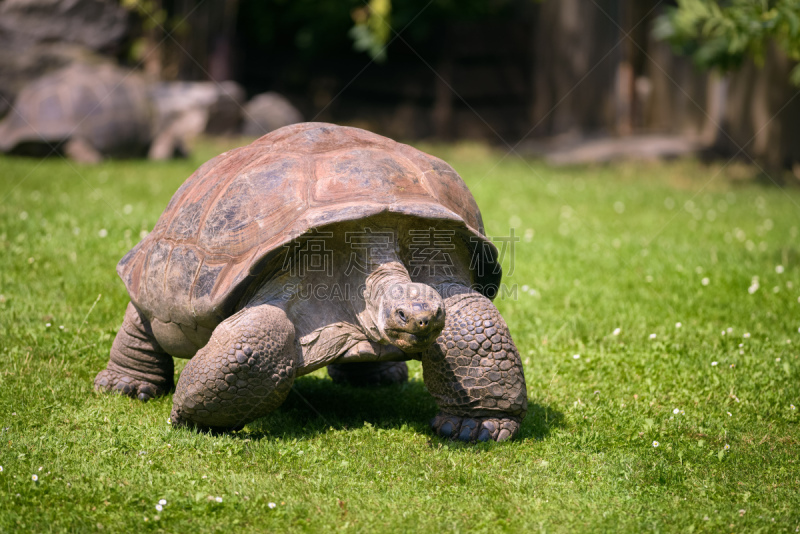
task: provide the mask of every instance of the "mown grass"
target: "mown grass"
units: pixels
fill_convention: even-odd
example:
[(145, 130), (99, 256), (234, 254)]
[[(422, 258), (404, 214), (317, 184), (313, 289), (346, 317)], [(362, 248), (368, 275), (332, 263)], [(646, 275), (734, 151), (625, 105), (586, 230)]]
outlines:
[[(411, 363), (412, 381), (401, 387), (361, 390), (332, 385), (324, 371), (298, 380), (283, 408), (231, 435), (214, 436), (174, 430), (167, 424), (172, 396), (147, 403), (92, 392), (92, 378), (102, 369), (128, 300), (114, 264), (155, 222), (173, 192), (200, 163), (223, 148), (208, 142), (189, 160), (163, 163), (115, 162), (86, 167), (60, 160), (0, 159), (0, 497), (0, 531), (230, 531), (308, 531), (759, 532), (795, 532), (800, 524), (800, 483), (798, 411), (799, 402), (800, 192), (762, 185), (747, 167), (691, 162), (619, 164), (594, 168), (553, 169), (470, 145), (428, 148), (449, 160), (463, 176), (481, 205), (489, 234), (507, 237), (512, 226), (520, 240), (504, 260), (510, 296), (498, 301), (525, 362), (531, 408), (517, 442), (464, 446), (433, 438), (426, 423), (437, 411), (421, 380), (420, 365)], [(168, 502), (159, 513), (154, 507), (161, 498)]]

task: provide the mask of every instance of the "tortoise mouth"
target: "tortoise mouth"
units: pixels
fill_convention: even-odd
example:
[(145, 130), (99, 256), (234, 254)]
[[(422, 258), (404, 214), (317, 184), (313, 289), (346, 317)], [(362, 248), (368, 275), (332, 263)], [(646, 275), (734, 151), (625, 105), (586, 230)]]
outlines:
[(407, 353), (421, 352), (431, 346), (437, 338), (440, 332), (438, 331), (427, 333), (423, 335), (419, 335), (413, 334), (401, 329), (386, 329), (386, 334), (392, 344)]

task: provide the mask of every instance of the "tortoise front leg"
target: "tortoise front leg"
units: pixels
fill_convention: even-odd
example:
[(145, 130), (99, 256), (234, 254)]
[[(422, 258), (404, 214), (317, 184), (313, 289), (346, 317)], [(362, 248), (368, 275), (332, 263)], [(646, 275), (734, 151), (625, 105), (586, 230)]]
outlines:
[(129, 302), (122, 326), (118, 332), (111, 349), (109, 362), (106, 369), (97, 374), (94, 382), (95, 390), (117, 392), (145, 401), (168, 393), (173, 386), (174, 365), (172, 356), (165, 352), (154, 337), (149, 321), (141, 315), (133, 304)]
[(527, 410), (527, 392), (521, 361), (506, 324), (496, 308), (488, 298), (464, 286), (448, 285), (438, 290), (445, 300), (446, 318), (445, 326), (437, 341), (422, 357), (424, 380), (428, 389), (436, 399), (440, 412), (430, 424), (439, 436), (467, 441), (503, 441), (516, 435)]
[(279, 406), (287, 396), (296, 375), (299, 352), (296, 345), (294, 326), (281, 308), (265, 304), (244, 309), (222, 322), (214, 331), (208, 344), (199, 351), (186, 366), (179, 379), (173, 401), (171, 419), (173, 426), (192, 426), (204, 429), (227, 430), (242, 428), (245, 424), (269, 413)]

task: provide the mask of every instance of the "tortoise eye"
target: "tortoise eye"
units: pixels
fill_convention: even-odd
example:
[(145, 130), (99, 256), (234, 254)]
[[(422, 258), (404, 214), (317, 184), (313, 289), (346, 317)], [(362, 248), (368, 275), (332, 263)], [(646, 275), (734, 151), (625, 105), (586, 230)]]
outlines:
[(397, 313), (400, 318), (404, 323), (405, 321), (406, 323), (407, 319), (405, 312), (402, 310), (398, 310)]

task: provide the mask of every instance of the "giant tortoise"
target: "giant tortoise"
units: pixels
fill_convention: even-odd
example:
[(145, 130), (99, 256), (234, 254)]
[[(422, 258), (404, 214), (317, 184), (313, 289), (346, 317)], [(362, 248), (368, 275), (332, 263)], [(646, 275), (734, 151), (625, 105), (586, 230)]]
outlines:
[(152, 115), (146, 84), (141, 77), (108, 64), (91, 64), (77, 63), (42, 77), (25, 87), (18, 96), (10, 113), (0, 124), (0, 151), (42, 156), (57, 150), (80, 162), (97, 162), (105, 156), (132, 157), (146, 155), (152, 136)]
[(188, 153), (186, 142), (201, 133), (231, 133), (239, 124), (243, 89), (234, 82), (149, 82), (138, 72), (119, 68), (109, 63), (76, 63), (45, 75), (25, 86), (18, 95), (10, 113), (0, 123), (0, 151), (37, 156), (60, 152), (77, 161), (91, 163), (110, 157), (118, 158), (147, 156), (152, 159), (165, 159)]
[(179, 188), (152, 231), (121, 260), (117, 269), (132, 299), (111, 350), (108, 366), (94, 379), (97, 390), (115, 391), (144, 400), (169, 392), (173, 385), (173, 357), (190, 358), (178, 381), (171, 415), (171, 424), (209, 430), (237, 429), (281, 405), (296, 378), (327, 365), (334, 381), (388, 383), (407, 379), (406, 360), (421, 359), (425, 384), (441, 410), (431, 423), (438, 435), (465, 441), (504, 440), (516, 435), (527, 408), (527, 393), (521, 360), (505, 322), (492, 302), (501, 277), (496, 249), (486, 237), (479, 208), (459, 175), (447, 163), (406, 145), (360, 129), (321, 123), (302, 123), (279, 129), (246, 146), (226, 152), (205, 163)]

